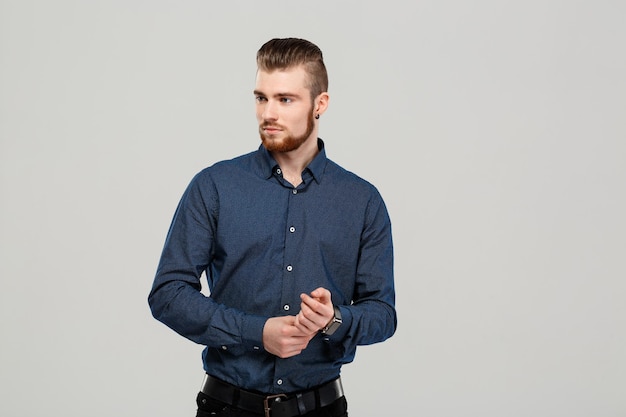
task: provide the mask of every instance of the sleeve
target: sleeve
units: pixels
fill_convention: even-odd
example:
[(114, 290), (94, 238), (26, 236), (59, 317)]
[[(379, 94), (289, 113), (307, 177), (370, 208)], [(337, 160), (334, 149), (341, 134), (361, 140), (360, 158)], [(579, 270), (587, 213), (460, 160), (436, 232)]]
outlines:
[(360, 249), (353, 300), (350, 305), (339, 306), (342, 316), (342, 325), (327, 341), (333, 345), (335, 351), (347, 361), (352, 361), (357, 345), (368, 345), (381, 342), (389, 338), (395, 333), (397, 326), (397, 316), (395, 308), (395, 296), (393, 262), (393, 247), (391, 223), (385, 204), (377, 191), (369, 203), (366, 213), (363, 231), (361, 236)]
[(219, 200), (215, 185), (208, 174), (201, 172), (191, 181), (180, 201), (169, 229), (148, 301), (152, 313), (155, 318), (183, 336), (199, 344), (211, 347), (230, 346), (238, 344), (247, 345), (251, 349), (262, 345), (262, 330), (267, 318), (249, 315), (237, 310), (218, 303), (201, 293), (201, 276), (211, 263), (213, 256), (215, 233), (219, 211)]

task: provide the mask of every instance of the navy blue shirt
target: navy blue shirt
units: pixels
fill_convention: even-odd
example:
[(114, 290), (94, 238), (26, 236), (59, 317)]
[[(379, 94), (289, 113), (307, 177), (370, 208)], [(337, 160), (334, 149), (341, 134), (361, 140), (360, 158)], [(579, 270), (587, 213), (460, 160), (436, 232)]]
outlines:
[[(154, 317), (185, 337), (207, 347), (203, 352), (204, 369), (207, 373), (242, 388), (267, 393), (288, 393), (318, 385), (339, 376), (341, 365), (353, 361), (357, 346), (381, 342), (395, 333), (396, 321), (391, 224), (384, 202), (374, 186), (327, 159), (323, 142), (318, 140), (320, 151), (302, 174), (303, 182), (295, 188), (282, 177), (280, 168), (269, 152), (261, 146), (257, 151), (228, 161), (223, 161), (203, 170), (194, 177), (180, 201), (168, 233), (149, 299)], [(296, 315), (300, 308), (300, 293), (308, 293), (319, 287), (324, 287), (331, 291), (333, 304), (339, 306), (344, 322), (332, 336), (316, 335), (303, 352), (290, 358), (281, 359), (265, 351), (262, 344), (262, 334), (265, 321), (272, 316)], [(201, 277), (205, 272), (211, 296), (201, 293)]]

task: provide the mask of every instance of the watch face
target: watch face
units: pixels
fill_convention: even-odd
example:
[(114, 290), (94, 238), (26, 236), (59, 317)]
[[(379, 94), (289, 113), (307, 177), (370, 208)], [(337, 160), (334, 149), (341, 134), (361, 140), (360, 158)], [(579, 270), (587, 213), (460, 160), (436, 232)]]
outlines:
[(339, 327), (339, 323), (335, 322), (332, 322), (328, 328), (324, 333), (324, 334), (328, 335), (332, 335), (337, 329)]
[(341, 314), (339, 309), (336, 305), (334, 308), (334, 316), (332, 320), (321, 332), (326, 335), (332, 335), (339, 327), (342, 323), (342, 319)]

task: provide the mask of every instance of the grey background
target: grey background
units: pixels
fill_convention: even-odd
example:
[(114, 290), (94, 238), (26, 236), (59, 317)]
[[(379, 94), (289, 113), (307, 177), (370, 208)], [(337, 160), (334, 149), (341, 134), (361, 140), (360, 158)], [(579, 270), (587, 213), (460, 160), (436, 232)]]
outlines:
[(626, 5), (620, 1), (490, 1), (342, 2), (76, 1), (0, 1), (0, 416), (191, 416), (202, 375), (199, 346), (187, 341), (151, 318), (146, 300), (168, 225), (181, 193), (193, 175), (207, 165), (255, 149), (259, 144), (253, 110), (254, 53), (270, 37), (298, 36), (313, 40), (323, 49), (330, 74), (330, 107), (320, 126), (331, 158), (377, 185), (387, 202), (394, 226), (399, 330), (387, 343), (362, 348), (343, 374), (352, 416), (408, 415), (423, 416), (626, 416), (626, 75)]

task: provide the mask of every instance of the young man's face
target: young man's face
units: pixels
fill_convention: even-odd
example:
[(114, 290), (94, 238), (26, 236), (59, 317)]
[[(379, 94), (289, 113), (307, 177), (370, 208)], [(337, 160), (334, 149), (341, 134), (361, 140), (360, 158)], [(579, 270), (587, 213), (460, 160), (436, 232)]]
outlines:
[(270, 152), (289, 152), (297, 149), (309, 139), (316, 140), (314, 133), (315, 123), (313, 105), (308, 88), (306, 86), (307, 74), (301, 65), (290, 69), (267, 72), (261, 70), (257, 71), (256, 84), (254, 92), (256, 100), (256, 115), (259, 126), (259, 132), (263, 144)]

